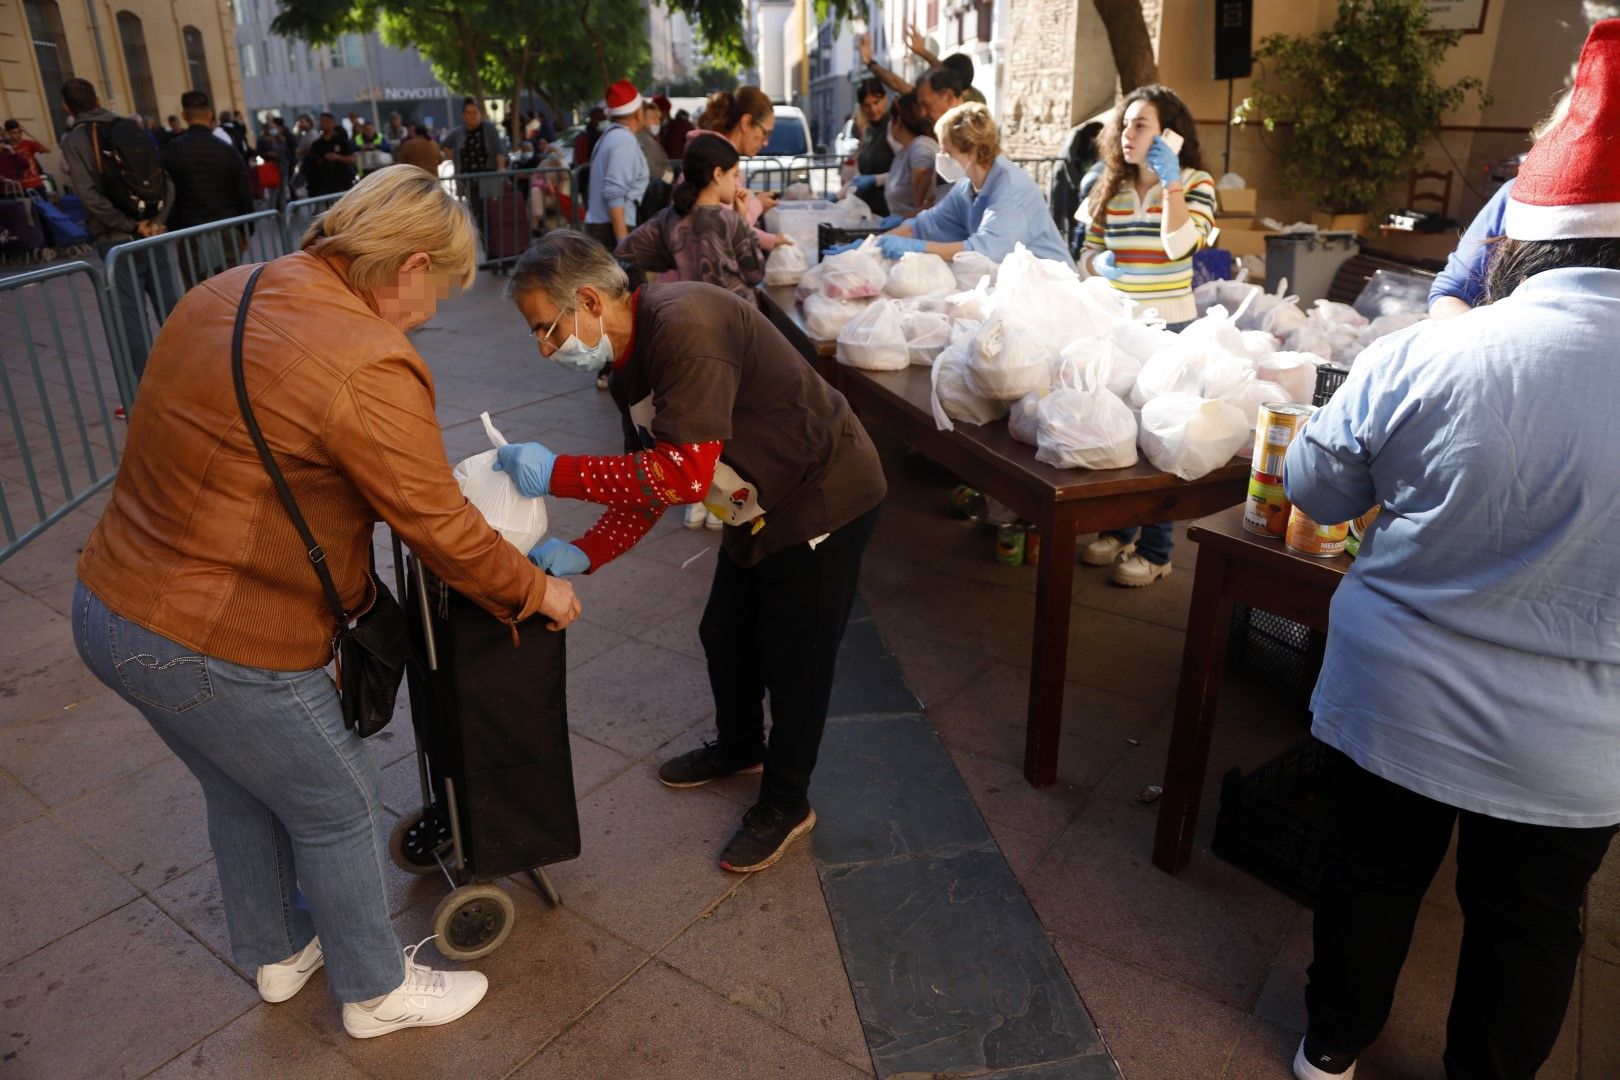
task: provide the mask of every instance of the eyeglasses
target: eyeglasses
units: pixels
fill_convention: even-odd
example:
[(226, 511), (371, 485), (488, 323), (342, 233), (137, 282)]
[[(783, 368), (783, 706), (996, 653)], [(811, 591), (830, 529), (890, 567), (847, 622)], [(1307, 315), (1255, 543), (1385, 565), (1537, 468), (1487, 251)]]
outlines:
[[(550, 343), (554, 332), (566, 312), (559, 311), (558, 315), (543, 333), (538, 329), (538, 324), (531, 328), (531, 335), (542, 345)], [(555, 344), (560, 345), (560, 342)]]

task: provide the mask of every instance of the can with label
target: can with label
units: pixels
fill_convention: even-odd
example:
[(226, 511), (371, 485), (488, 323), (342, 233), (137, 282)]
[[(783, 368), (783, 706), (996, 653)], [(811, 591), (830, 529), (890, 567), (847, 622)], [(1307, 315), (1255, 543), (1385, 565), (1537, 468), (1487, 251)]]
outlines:
[(958, 484), (950, 493), (949, 504), (953, 513), (962, 518), (972, 518), (977, 514), (982, 516), (985, 504), (984, 496), (966, 484)]
[(1264, 477), (1269, 483), (1282, 483), (1283, 463), (1288, 447), (1313, 411), (1313, 407), (1287, 402), (1270, 402), (1260, 406), (1256, 424), (1256, 438), (1253, 456), (1253, 474)]
[(1317, 523), (1295, 505), (1290, 511), (1285, 541), (1288, 549), (1304, 555), (1321, 558), (1335, 558), (1344, 554), (1350, 527), (1349, 522), (1327, 525)]
[(1010, 566), (1018, 566), (1024, 564), (1025, 554), (1025, 531), (1022, 526), (1015, 524), (998, 526), (996, 538), (996, 558), (999, 563)]
[(1350, 523), (1349, 535), (1346, 542), (1346, 552), (1353, 556), (1359, 556), (1361, 546), (1367, 532), (1378, 515), (1380, 507), (1374, 506)]
[(1025, 561), (1026, 565), (1038, 566), (1040, 557), (1040, 530), (1034, 524), (1025, 528)]
[(1249, 483), (1248, 498), (1244, 513), (1244, 527), (1248, 531), (1280, 540), (1286, 533), (1290, 504), (1280, 483), (1272, 483), (1257, 475), (1252, 475)]
[(1289, 446), (1312, 411), (1312, 407), (1285, 402), (1270, 402), (1260, 406), (1256, 422), (1256, 434), (1249, 491), (1244, 513), (1244, 526), (1247, 531), (1281, 539), (1286, 531), (1290, 507), (1282, 486), (1283, 463)]

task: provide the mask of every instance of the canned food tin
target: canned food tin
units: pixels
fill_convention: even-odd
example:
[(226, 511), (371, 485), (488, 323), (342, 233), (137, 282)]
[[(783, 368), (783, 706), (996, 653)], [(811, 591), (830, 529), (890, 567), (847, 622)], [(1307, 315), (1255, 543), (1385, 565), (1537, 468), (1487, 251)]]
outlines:
[(1253, 475), (1262, 477), (1269, 483), (1280, 485), (1282, 481), (1283, 463), (1288, 447), (1313, 411), (1312, 407), (1286, 402), (1270, 402), (1260, 406), (1256, 424), (1256, 438), (1253, 456)]
[(1271, 483), (1255, 474), (1250, 479), (1243, 520), (1244, 528), (1248, 531), (1280, 540), (1286, 533), (1290, 504), (1280, 483)]
[(1351, 522), (1345, 550), (1351, 556), (1359, 556), (1362, 543), (1367, 532), (1378, 515), (1380, 507), (1376, 505)]
[(959, 484), (950, 491), (949, 502), (950, 508), (958, 517), (971, 518), (977, 513), (982, 515), (984, 508), (984, 496), (966, 484)]
[(1038, 566), (1040, 557), (1040, 529), (1032, 525), (1025, 528), (1025, 563), (1034, 566)]
[(1344, 553), (1350, 526), (1349, 522), (1327, 525), (1316, 523), (1297, 506), (1293, 506), (1290, 512), (1285, 542), (1288, 549), (1309, 556), (1321, 558), (1335, 558)]
[(1010, 566), (1018, 566), (1024, 564), (1025, 554), (1025, 530), (1021, 525), (1001, 525), (997, 528), (996, 545), (996, 558), (999, 563)]

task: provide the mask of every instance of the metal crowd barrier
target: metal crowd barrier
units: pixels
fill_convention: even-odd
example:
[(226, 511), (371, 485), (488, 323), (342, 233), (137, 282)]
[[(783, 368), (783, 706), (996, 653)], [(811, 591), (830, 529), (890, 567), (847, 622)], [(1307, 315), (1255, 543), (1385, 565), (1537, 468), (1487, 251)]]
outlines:
[(799, 157), (786, 161), (772, 157), (742, 158), (741, 169), (745, 185), (756, 191), (770, 191), (782, 195), (791, 184), (802, 182), (810, 186), (812, 197), (835, 199), (843, 184), (840, 172), (844, 159), (837, 155), (824, 154)]
[(558, 165), (452, 175), (443, 178), (443, 187), (467, 206), (479, 233), (483, 255), (479, 268), (503, 268), (517, 259), (530, 244), (535, 233), (554, 227), (578, 227), (583, 220), (583, 189), (577, 171)]
[(332, 194), (289, 201), (279, 214), (284, 253), (295, 251), (302, 236), (312, 221), (342, 197), (344, 193), (340, 192)]
[[(11, 330), (0, 353), (0, 392), (5, 406), (5, 430), (0, 431), (0, 529), (4, 535), (0, 563), (103, 489), (116, 475), (124, 427), (114, 419), (113, 410), (133, 400), (133, 377), (117, 351), (109, 349), (105, 328), (115, 326), (103, 277), (94, 265), (77, 261), (0, 278), (0, 308)], [(105, 359), (111, 350), (114, 358), (109, 368)]]

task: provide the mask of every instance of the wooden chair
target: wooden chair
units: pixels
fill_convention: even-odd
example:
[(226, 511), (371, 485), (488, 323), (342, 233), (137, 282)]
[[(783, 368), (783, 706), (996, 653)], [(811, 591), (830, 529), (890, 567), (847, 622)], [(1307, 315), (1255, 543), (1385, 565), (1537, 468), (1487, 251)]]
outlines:
[[(1432, 211), (1443, 216), (1447, 214), (1451, 197), (1453, 173), (1449, 170), (1443, 171), (1414, 171), (1409, 179), (1406, 209), (1419, 209), (1420, 200), (1435, 204)], [(1440, 190), (1419, 191), (1419, 185), (1425, 182), (1432, 182), (1440, 184)]]

